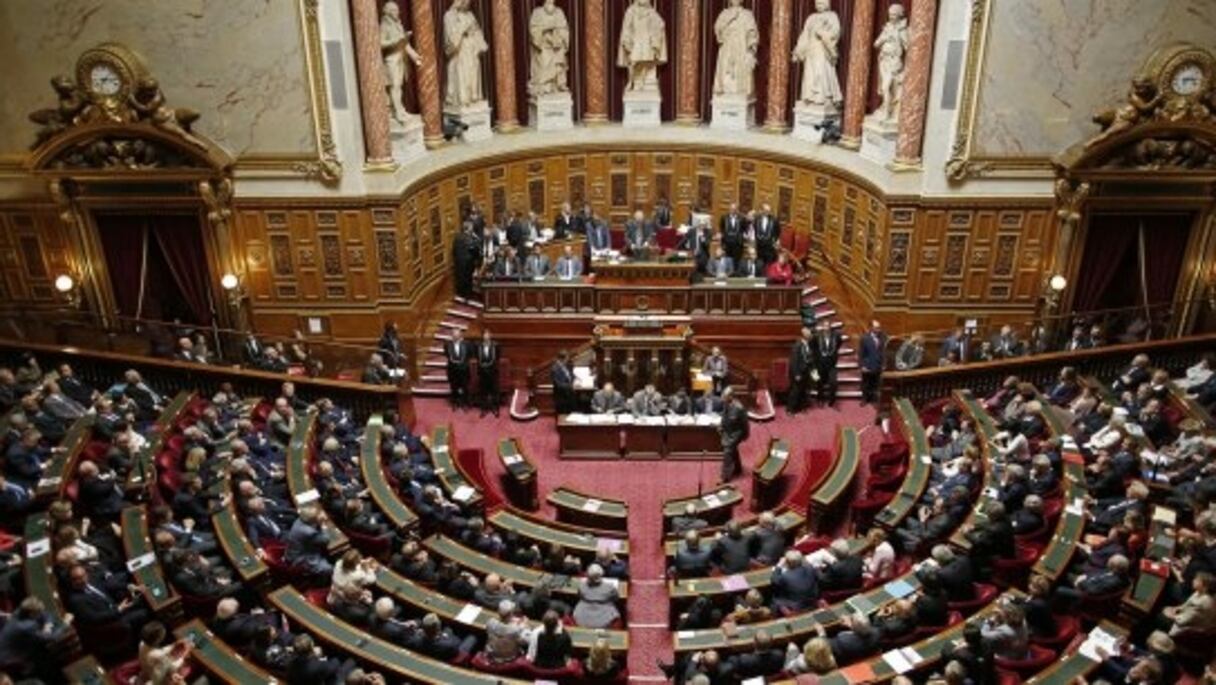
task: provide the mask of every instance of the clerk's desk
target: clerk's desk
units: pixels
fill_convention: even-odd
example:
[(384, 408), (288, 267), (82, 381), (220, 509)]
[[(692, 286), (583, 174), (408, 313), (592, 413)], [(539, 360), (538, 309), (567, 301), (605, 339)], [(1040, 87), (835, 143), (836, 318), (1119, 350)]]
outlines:
[(695, 459), (720, 460), (723, 455), (718, 428), (720, 417), (709, 415), (694, 417), (688, 422), (669, 416), (636, 418), (630, 415), (571, 414), (558, 418), (559, 458), (566, 459), (602, 460), (625, 458), (630, 459)]

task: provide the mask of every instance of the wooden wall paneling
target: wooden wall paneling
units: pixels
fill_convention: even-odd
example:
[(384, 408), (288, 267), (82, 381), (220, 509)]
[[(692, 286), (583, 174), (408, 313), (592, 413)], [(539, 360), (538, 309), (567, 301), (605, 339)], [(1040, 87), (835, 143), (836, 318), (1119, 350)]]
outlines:
[(340, 225), (344, 247), (344, 256), (348, 274), (349, 298), (359, 304), (368, 302), (376, 290), (374, 282), (374, 250), (371, 232), (371, 217), (369, 212), (361, 210), (344, 210), (340, 216)]
[(933, 210), (920, 213), (918, 226), (914, 233), (916, 237), (914, 258), (915, 270), (914, 284), (915, 290), (915, 301), (928, 302), (935, 300), (939, 269), (942, 265), (945, 218), (945, 212)]

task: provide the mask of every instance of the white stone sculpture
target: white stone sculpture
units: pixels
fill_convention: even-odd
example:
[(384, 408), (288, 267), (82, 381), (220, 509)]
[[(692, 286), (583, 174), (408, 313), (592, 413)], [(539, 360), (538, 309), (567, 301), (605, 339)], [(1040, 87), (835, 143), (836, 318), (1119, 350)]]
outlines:
[(482, 84), (481, 55), (488, 51), (488, 44), (476, 17), (469, 9), (470, 0), (454, 0), (444, 16), (444, 50), (447, 61), (447, 77), (445, 99), (445, 109), (457, 110), (478, 103), (482, 103), (486, 100)]
[(554, 0), (545, 0), (544, 4), (534, 9), (531, 15), (529, 25), (529, 34), (531, 42), (531, 78), (529, 84), (529, 91), (534, 97), (568, 92), (568, 52), (570, 45), (570, 27), (564, 11), (556, 5)]
[(713, 91), (714, 95), (737, 95), (751, 99), (754, 95), (754, 72), (759, 41), (759, 30), (753, 11), (741, 5), (743, 0), (730, 0), (729, 4), (717, 17), (714, 28), (718, 49)]
[(659, 92), (657, 73), (658, 66), (666, 63), (668, 58), (667, 40), (664, 20), (651, 4), (650, 0), (633, 0), (624, 17), (618, 53), (618, 66), (628, 69), (627, 92)]
[(819, 106), (829, 110), (837, 110), (843, 98), (836, 70), (839, 54), (839, 42), (841, 35), (840, 18), (830, 8), (830, 0), (815, 0), (816, 11), (807, 18), (793, 53), (793, 62), (802, 62), (802, 75), (799, 102)]
[(893, 3), (888, 9), (888, 20), (874, 44), (877, 54), (878, 78), (878, 88), (881, 99), (881, 104), (874, 114), (881, 122), (895, 123), (898, 118), (902, 96), (904, 63), (909, 41), (909, 33), (903, 5)]
[(380, 42), (383, 59), (384, 71), (393, 119), (399, 125), (418, 117), (405, 109), (403, 98), (404, 92), (404, 84), (409, 80), (409, 68), (406, 62), (407, 58), (417, 66), (421, 66), (421, 57), (408, 42), (412, 32), (406, 31), (400, 19), (400, 11), (397, 3), (391, 0), (384, 4), (380, 24)]

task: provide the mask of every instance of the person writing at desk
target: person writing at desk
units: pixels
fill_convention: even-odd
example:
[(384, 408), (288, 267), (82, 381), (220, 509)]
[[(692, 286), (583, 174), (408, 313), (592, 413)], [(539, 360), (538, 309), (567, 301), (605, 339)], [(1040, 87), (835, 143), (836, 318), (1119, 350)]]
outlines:
[(646, 221), (642, 211), (638, 210), (633, 214), (633, 219), (626, 223), (626, 238), (631, 255), (641, 259), (646, 259), (655, 245), (656, 234), (654, 225)]
[(708, 273), (711, 278), (720, 279), (728, 278), (734, 274), (734, 261), (725, 253), (724, 248), (720, 247), (716, 249), (715, 257), (709, 264)]
[(630, 402), (632, 414), (636, 417), (649, 417), (662, 415), (665, 408), (665, 402), (663, 396), (658, 392), (653, 384), (647, 384), (644, 388), (635, 393)]
[(739, 263), (736, 275), (740, 277), (751, 278), (764, 277), (764, 266), (757, 257), (756, 251), (754, 247), (747, 247), (745, 256)]
[(786, 253), (781, 253), (777, 256), (776, 260), (769, 264), (765, 272), (768, 283), (772, 285), (778, 285), (789, 286), (793, 284), (794, 276), (793, 266), (789, 263)]
[(593, 413), (602, 414), (616, 414), (625, 411), (625, 402), (621, 393), (616, 391), (612, 383), (609, 382), (604, 384), (601, 390), (595, 392), (592, 398), (591, 407)]
[(566, 281), (576, 279), (582, 275), (583, 267), (582, 259), (574, 255), (572, 246), (566, 245), (563, 250), (563, 255), (558, 258), (554, 272), (561, 280)]
[(543, 279), (550, 273), (550, 265), (549, 258), (541, 253), (540, 246), (534, 244), (531, 249), (531, 252), (525, 263), (524, 273), (525, 277), (535, 279)]

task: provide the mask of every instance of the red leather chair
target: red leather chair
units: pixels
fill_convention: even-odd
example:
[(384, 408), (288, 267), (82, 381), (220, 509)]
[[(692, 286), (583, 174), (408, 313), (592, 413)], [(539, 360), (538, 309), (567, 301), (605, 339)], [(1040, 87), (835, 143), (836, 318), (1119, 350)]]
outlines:
[(165, 441), (165, 446), (167, 450), (176, 453), (180, 453), (184, 445), (184, 437), (179, 433), (169, 436)]
[(392, 538), (388, 536), (371, 536), (351, 530), (344, 530), (352, 545), (366, 556), (382, 560), (386, 560), (391, 552), (392, 544)]
[(993, 558), (992, 563), (993, 567), (992, 580), (1000, 587), (1020, 586), (1025, 583), (1030, 571), (1041, 553), (1041, 548), (1032, 544), (1023, 544), (1019, 539), (1016, 549), (1016, 557), (1012, 559)]
[(1058, 651), (1064, 649), (1078, 634), (1080, 627), (1080, 619), (1075, 615), (1056, 615), (1056, 634), (1048, 636), (1031, 636), (1031, 643)]
[(800, 259), (806, 255), (810, 245), (810, 237), (807, 233), (801, 232), (794, 233), (793, 247), (791, 251), (795, 257)]
[(1014, 673), (1023, 679), (1027, 679), (1045, 668), (1056, 660), (1057, 656), (1056, 651), (1031, 643), (1027, 658), (1017, 660), (1005, 659), (999, 656), (994, 657), (998, 668)]
[(69, 501), (75, 503), (78, 501), (79, 493), (79, 483), (76, 479), (72, 479), (65, 485), (65, 495)]
[(328, 605), (327, 601), (329, 590), (325, 588), (315, 588), (306, 591), (304, 594), (308, 603), (323, 609), (327, 609)]
[(995, 671), (997, 678), (997, 685), (1020, 685), (1024, 680), (1016, 673), (997, 668)]
[(871, 473), (867, 481), (867, 489), (871, 491), (895, 491), (899, 489), (903, 482), (907, 473), (907, 464), (905, 463), (884, 473), (880, 472), (875, 473)]
[(789, 374), (788, 359), (777, 359), (772, 361), (768, 383), (770, 393), (784, 401), (785, 396), (789, 390)]
[(894, 498), (894, 492), (875, 491), (866, 493), (849, 504), (853, 524), (855, 529), (862, 530), (868, 528), (874, 516)]
[(581, 681), (583, 674), (582, 664), (576, 659), (571, 659), (564, 668), (556, 669), (546, 669), (538, 668), (530, 662), (525, 662), (524, 677), (536, 681), (551, 681), (561, 683), (573, 681)]
[(978, 583), (974, 583), (975, 591), (975, 597), (971, 600), (955, 602), (949, 602), (948, 604), (950, 611), (956, 611), (964, 615), (970, 615), (995, 600), (999, 593), (999, 589), (994, 585)]
[(1115, 617), (1119, 611), (1124, 590), (1120, 590), (1100, 595), (1083, 595), (1075, 607), (1075, 613), (1085, 620), (1096, 623), (1102, 620)]
[(522, 657), (510, 662), (498, 663), (490, 661), (482, 651), (471, 658), (471, 665), (476, 669), (483, 672), (506, 677), (523, 677), (530, 666), (526, 660)]

